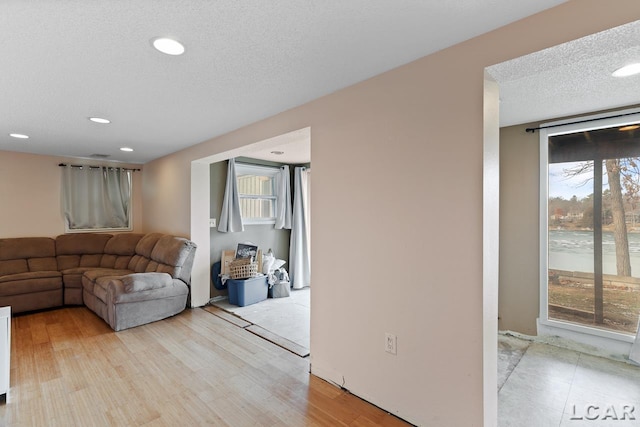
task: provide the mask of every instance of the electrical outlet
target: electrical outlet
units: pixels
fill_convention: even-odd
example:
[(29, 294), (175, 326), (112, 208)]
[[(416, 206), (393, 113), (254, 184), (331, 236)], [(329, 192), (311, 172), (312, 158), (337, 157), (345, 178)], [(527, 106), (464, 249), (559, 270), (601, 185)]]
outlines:
[(209, 222), (209, 226), (212, 227), (216, 227), (216, 218), (210, 218)]
[(385, 351), (391, 354), (397, 355), (397, 337), (394, 335), (390, 333), (385, 333)]

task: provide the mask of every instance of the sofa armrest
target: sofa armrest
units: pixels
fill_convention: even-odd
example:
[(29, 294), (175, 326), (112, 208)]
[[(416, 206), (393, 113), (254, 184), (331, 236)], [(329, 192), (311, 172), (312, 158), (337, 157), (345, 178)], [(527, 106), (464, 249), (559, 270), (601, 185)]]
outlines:
[(174, 279), (167, 273), (147, 272), (149, 273), (136, 273), (127, 275), (120, 278), (123, 284), (124, 290), (126, 292), (139, 292), (152, 290), (170, 286)]

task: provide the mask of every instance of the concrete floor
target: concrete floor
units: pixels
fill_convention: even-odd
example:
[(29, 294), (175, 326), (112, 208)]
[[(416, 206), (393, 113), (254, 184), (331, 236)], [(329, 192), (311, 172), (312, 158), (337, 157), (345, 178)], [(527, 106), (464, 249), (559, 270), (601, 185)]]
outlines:
[(308, 349), (310, 348), (310, 287), (292, 291), (290, 297), (280, 298), (269, 298), (261, 302), (243, 307), (239, 307), (231, 304), (226, 299), (212, 303), (216, 306), (231, 312), (244, 319), (288, 340)]
[(499, 426), (535, 427), (566, 426), (619, 427), (640, 426), (640, 367), (627, 363), (595, 356), (546, 344), (531, 342), (499, 390)]

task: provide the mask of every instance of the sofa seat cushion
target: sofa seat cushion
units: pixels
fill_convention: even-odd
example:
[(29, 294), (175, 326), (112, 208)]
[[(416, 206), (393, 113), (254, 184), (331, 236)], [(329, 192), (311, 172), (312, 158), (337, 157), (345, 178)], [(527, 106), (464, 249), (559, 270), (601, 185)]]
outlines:
[(82, 285), (84, 290), (95, 296), (100, 300), (106, 303), (107, 301), (107, 284), (110, 279), (117, 278), (133, 273), (131, 270), (119, 270), (102, 268), (104, 269), (92, 269), (83, 273), (82, 278)]
[(128, 275), (121, 278), (126, 292), (138, 292), (156, 289), (171, 285), (173, 279), (168, 273), (159, 273), (151, 272), (149, 273), (137, 273)]
[(31, 279), (50, 278), (57, 278), (62, 276), (61, 272), (55, 271), (37, 271), (35, 272), (27, 272), (8, 275), (0, 276), (0, 283), (12, 281), (18, 281)]
[(37, 272), (29, 272), (3, 276), (0, 276), (0, 296), (5, 296), (16, 295), (62, 289), (62, 276), (60, 272), (54, 271), (39, 271)]
[[(88, 270), (83, 273), (83, 278), (85, 278), (94, 283), (98, 278), (107, 277), (116, 277), (128, 275), (133, 273), (133, 271), (126, 269), (120, 269), (98, 268), (93, 268)], [(85, 281), (83, 280), (83, 284)]]

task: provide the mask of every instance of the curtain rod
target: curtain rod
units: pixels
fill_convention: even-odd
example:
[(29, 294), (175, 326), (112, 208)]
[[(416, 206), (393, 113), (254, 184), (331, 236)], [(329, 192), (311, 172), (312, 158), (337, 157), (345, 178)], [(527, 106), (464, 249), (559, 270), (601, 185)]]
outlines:
[(58, 166), (63, 167), (69, 166), (78, 168), (87, 167), (90, 169), (97, 169), (105, 167), (107, 168), (114, 169), (119, 169), (136, 172), (137, 171), (141, 171), (141, 169), (137, 168), (121, 168), (109, 166), (101, 166), (81, 165), (71, 164), (59, 163)]
[(536, 130), (551, 128), (568, 125), (584, 123), (600, 120), (615, 118), (623, 117), (631, 115), (636, 115), (640, 113), (640, 112), (636, 111), (636, 112), (627, 113), (615, 115), (596, 118), (576, 121), (545, 126), (542, 126), (534, 128), (527, 128), (524, 130), (528, 133), (535, 133)]

